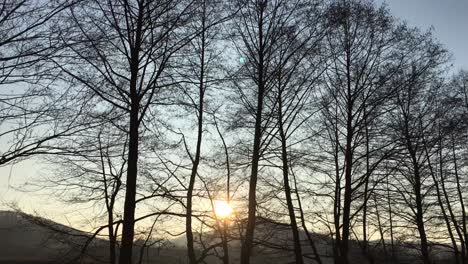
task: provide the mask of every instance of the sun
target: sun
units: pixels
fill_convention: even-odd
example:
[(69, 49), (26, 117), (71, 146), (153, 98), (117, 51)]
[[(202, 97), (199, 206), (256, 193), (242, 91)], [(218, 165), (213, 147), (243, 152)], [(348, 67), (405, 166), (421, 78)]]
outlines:
[(229, 204), (225, 201), (215, 201), (214, 204), (214, 211), (217, 217), (221, 218), (225, 218), (229, 216), (233, 211), (233, 210)]

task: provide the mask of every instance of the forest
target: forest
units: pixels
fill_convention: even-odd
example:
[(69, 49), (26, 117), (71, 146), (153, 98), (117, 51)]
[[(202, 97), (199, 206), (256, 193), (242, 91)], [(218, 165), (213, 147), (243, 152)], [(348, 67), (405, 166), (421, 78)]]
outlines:
[[(0, 167), (20, 166), (30, 159), (47, 167), (47, 172), (30, 185), (61, 202), (93, 209), (83, 212), (100, 224), (85, 232), (58, 228), (47, 219), (17, 211), (25, 217), (50, 230), (78, 237), (73, 263), (135, 264), (140, 263), (220, 263), (224, 264), (285, 263), (349, 264), (354, 263), (445, 263), (468, 264), (467, 196), (468, 190), (468, 71), (454, 69), (452, 52), (434, 36), (433, 30), (421, 30), (394, 16), (387, 7), (370, 0), (1, 0), (0, 5)], [(168, 252), (179, 259), (161, 259)]]

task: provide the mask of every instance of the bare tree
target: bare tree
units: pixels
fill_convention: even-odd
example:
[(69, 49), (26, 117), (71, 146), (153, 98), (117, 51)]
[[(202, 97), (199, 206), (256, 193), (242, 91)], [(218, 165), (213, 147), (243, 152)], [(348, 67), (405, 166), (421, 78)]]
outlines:
[(408, 185), (403, 182), (395, 189), (401, 196), (411, 213), (411, 222), (416, 225), (419, 234), (421, 255), (424, 263), (430, 263), (425, 213), (431, 205), (430, 198), (433, 183), (428, 179), (429, 171), (429, 158), (434, 152), (437, 140), (435, 140), (437, 133), (435, 118), (437, 114), (436, 106), (437, 92), (437, 82), (439, 66), (446, 61), (446, 52), (432, 40), (430, 35), (423, 35), (415, 34), (411, 47), (414, 58), (407, 69), (402, 71), (395, 80), (395, 85), (403, 84), (392, 100), (396, 106), (390, 113), (389, 117), (391, 132), (397, 132), (391, 138), (400, 145), (401, 149), (394, 158), (394, 165), (397, 172), (403, 176)]
[[(221, 78), (219, 68), (219, 59), (221, 52), (218, 47), (220, 42), (216, 40), (221, 29), (221, 23), (229, 19), (231, 16), (220, 9), (223, 7), (222, 3), (212, 2), (202, 0), (197, 3), (196, 13), (194, 13), (195, 18), (193, 27), (200, 33), (187, 47), (187, 54), (193, 54), (193, 56), (188, 56), (184, 73), (183, 74), (188, 85), (182, 85), (182, 93), (186, 101), (181, 103), (188, 108), (190, 112), (195, 112), (196, 122), (196, 139), (194, 153), (190, 150), (190, 143), (186, 141), (186, 137), (183, 134), (182, 139), (186, 151), (191, 163), (189, 182), (187, 186), (186, 216), (186, 227), (185, 231), (187, 240), (188, 259), (190, 264), (196, 264), (203, 260), (203, 258), (197, 258), (194, 245), (194, 240), (192, 220), (194, 190), (196, 186), (196, 180), (199, 176), (199, 167), (202, 157), (202, 148), (203, 136), (205, 128), (205, 112), (209, 111), (206, 106), (207, 96), (207, 88), (212, 86), (217, 80)], [(229, 253), (225, 252), (226, 257), (224, 261), (227, 263)]]
[(174, 67), (174, 55), (194, 37), (193, 31), (180, 29), (189, 21), (193, 5), (192, 1), (165, 1), (159, 2), (139, 0), (140, 1), (85, 1), (69, 9), (66, 16), (62, 18), (65, 22), (63, 27), (58, 33), (58, 37), (65, 48), (61, 51), (59, 58), (52, 60), (61, 72), (64, 80), (74, 84), (85, 93), (92, 94), (101, 101), (94, 107), (104, 115), (111, 112), (118, 112), (127, 123), (119, 128), (128, 133), (128, 144), (123, 224), (119, 263), (131, 263), (134, 232), (139, 155), (143, 150), (140, 140), (145, 133), (145, 119), (149, 111), (157, 111), (156, 106), (164, 100), (163, 94), (168, 95), (172, 92), (170, 87), (177, 81), (171, 78), (170, 69)]
[[(236, 3), (240, 10), (234, 22), (234, 35), (238, 38), (234, 43), (239, 53), (241, 64), (238, 75), (234, 77), (234, 84), (240, 95), (243, 108), (239, 116), (248, 116), (248, 121), (242, 121), (242, 126), (252, 126), (253, 136), (252, 150), (249, 156), (250, 175), (248, 197), (248, 215), (246, 231), (242, 240), (241, 263), (245, 264), (250, 263), (250, 258), (253, 246), (257, 204), (257, 183), (259, 178), (260, 162), (274, 135), (278, 132), (274, 113), (278, 103), (277, 99), (281, 97), (281, 93), (277, 98), (271, 93), (278, 81), (277, 76), (287, 79), (283, 74), (289, 70), (285, 68), (295, 55), (303, 52), (299, 57), (310, 51), (311, 46), (305, 40), (307, 35), (312, 37), (315, 28), (309, 16), (313, 8), (307, 9), (307, 2), (299, 1), (292, 2), (256, 0), (254, 1), (240, 1)], [(291, 215), (296, 242), (296, 261), (301, 264), (302, 256), (298, 242), (297, 224), (295, 222), (295, 216)], [(283, 172), (287, 175), (290, 171), (287, 167), (288, 161), (283, 159)], [(299, 24), (300, 18), (304, 18), (303, 24)], [(283, 85), (279, 85), (280, 90), (284, 89)], [(241, 126), (240, 121), (236, 126)], [(285, 180), (290, 180), (287, 176)]]
[(240, 9), (239, 16), (236, 20), (235, 26), (236, 32), (239, 35), (241, 48), (240, 52), (241, 60), (247, 64), (241, 66), (246, 76), (244, 78), (248, 81), (248, 85), (254, 84), (253, 88), (251, 92), (253, 96), (244, 96), (247, 92), (238, 84), (240, 93), (243, 101), (247, 107), (248, 114), (252, 114), (254, 122), (254, 134), (251, 158), (251, 170), (249, 182), (248, 197), (248, 217), (245, 235), (242, 242), (241, 255), (241, 263), (246, 264), (250, 263), (250, 256), (252, 251), (256, 218), (256, 192), (259, 168), (259, 163), (262, 150), (262, 143), (265, 139), (265, 128), (269, 118), (264, 113), (265, 98), (269, 87), (269, 82), (272, 78), (272, 73), (267, 71), (269, 49), (274, 41), (273, 32), (267, 28), (276, 28), (280, 25), (276, 23), (279, 18), (274, 11), (278, 9), (282, 3), (278, 1), (254, 0), (255, 1), (237, 2)]
[[(294, 137), (310, 118), (313, 111), (308, 110), (306, 105), (311, 105), (311, 94), (324, 68), (319, 66), (323, 59), (313, 57), (320, 56), (317, 52), (319, 48), (324, 29), (317, 26), (321, 15), (312, 8), (301, 10), (296, 6), (294, 17), (298, 18), (300, 14), (316, 14), (317, 20), (308, 21), (306, 17), (297, 20), (306, 22), (283, 27), (283, 34), (277, 36), (277, 55), (274, 59), (276, 67), (276, 82), (272, 91), (276, 105), (275, 109), (277, 117), (278, 137), (280, 144), (279, 153), (283, 178), (284, 193), (293, 237), (295, 258), (296, 263), (304, 263), (301, 242), (296, 213), (296, 207), (293, 203), (293, 189), (291, 185), (290, 167), (294, 158), (294, 147), (307, 139)], [(276, 151), (273, 144), (271, 151)], [(312, 248), (315, 248), (313, 243), (310, 239)], [(320, 259), (315, 251), (316, 259)]]
[[(331, 28), (327, 37), (330, 60), (326, 75), (326, 82), (322, 91), (322, 113), (325, 123), (322, 135), (331, 143), (328, 151), (333, 159), (333, 173), (328, 173), (334, 183), (334, 226), (335, 240), (334, 251), (336, 263), (348, 263), (349, 243), (353, 220), (362, 212), (362, 251), (367, 255), (367, 205), (378, 178), (372, 177), (392, 151), (393, 147), (382, 135), (383, 127), (379, 125), (386, 110), (385, 105), (387, 100), (393, 96), (396, 87), (391, 84), (392, 77), (399, 72), (403, 62), (407, 60), (408, 51), (400, 49), (405, 40), (402, 32), (406, 31), (405, 27), (398, 24), (391, 16), (385, 7), (378, 8), (370, 1), (342, 1), (332, 3), (328, 10), (328, 17)], [(356, 206), (356, 200), (363, 200)]]

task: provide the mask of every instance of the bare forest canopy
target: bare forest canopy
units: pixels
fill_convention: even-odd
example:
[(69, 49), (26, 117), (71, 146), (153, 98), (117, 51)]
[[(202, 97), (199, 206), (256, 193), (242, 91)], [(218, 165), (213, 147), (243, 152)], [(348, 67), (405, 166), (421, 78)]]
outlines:
[[(298, 263), (468, 263), (468, 239), (466, 203), (468, 194), (468, 71), (455, 73), (451, 67), (452, 56), (431, 32), (414, 28), (392, 15), (386, 7), (367, 0), (3, 0), (0, 4), (0, 167), (9, 166), (32, 158), (46, 164), (48, 172), (31, 185), (48, 193), (52, 199), (93, 209), (98, 227), (88, 233), (65, 227), (44, 219), (22, 213), (0, 217), (6, 219), (28, 219), (34, 223), (34, 234), (65, 234), (71, 238), (49, 244), (55, 254), (61, 250), (71, 252), (75, 263), (190, 263)], [(15, 234), (25, 236), (24, 230), (18, 233), (9, 232), (5, 247), (16, 243)]]

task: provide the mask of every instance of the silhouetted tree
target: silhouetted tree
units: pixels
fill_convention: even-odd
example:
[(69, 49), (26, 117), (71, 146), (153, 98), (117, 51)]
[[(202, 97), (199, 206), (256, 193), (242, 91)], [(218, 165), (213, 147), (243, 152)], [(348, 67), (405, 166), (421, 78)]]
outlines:
[(100, 109), (102, 116), (112, 112), (120, 113), (121, 119), (128, 123), (118, 128), (128, 132), (128, 144), (124, 210), (121, 247), (119, 257), (119, 263), (131, 263), (134, 232), (138, 169), (138, 157), (143, 150), (141, 146), (141, 138), (145, 133), (145, 119), (149, 111), (158, 111), (156, 106), (164, 100), (163, 94), (167, 95), (171, 94), (170, 85), (177, 81), (171, 78), (170, 69), (175, 67), (174, 55), (195, 36), (194, 30), (180, 29), (189, 22), (194, 3), (190, 1), (134, 1), (84, 1), (68, 10), (67, 15), (63, 17), (63, 28), (58, 33), (58, 37), (65, 48), (60, 52), (60, 58), (53, 60), (65, 80), (75, 85), (85, 93), (91, 94), (100, 100), (94, 109)]

